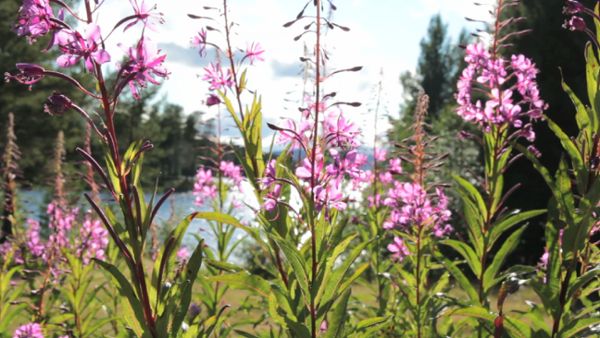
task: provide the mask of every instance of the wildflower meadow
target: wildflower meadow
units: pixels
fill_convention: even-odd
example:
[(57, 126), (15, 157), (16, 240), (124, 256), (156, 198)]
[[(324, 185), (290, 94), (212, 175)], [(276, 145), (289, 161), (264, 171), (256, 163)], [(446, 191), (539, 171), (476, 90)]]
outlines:
[[(363, 31), (343, 22), (345, 7), (358, 6), (361, 1), (285, 0), (297, 15), (288, 17), (269, 16), (283, 36), (304, 52), (288, 60), (272, 60), (275, 46), (243, 24), (245, 18), (260, 14), (236, 9), (252, 1), (202, 0), (191, 2), (140, 0), (119, 1), (129, 14), (119, 17), (110, 0), (2, 0), (0, 60), (5, 80), (0, 91), (2, 163), (0, 233), (0, 338), (166, 337), (600, 337), (600, 2), (593, 0), (497, 0), (471, 4), (461, 1), (467, 26), (454, 42), (448, 34), (443, 11), (431, 18), (415, 71), (392, 75), (402, 86), (400, 107), (385, 105), (385, 80), (360, 87), (365, 94), (347, 94), (345, 85), (365, 82), (365, 72), (379, 65), (351, 63), (355, 56), (335, 47), (343, 38), (366, 44)], [(156, 98), (164, 84), (177, 80), (168, 63), (171, 57), (193, 68), (199, 86), (183, 80), (170, 88), (188, 92), (204, 111), (187, 115), (166, 96)], [(263, 87), (268, 62), (297, 73), (284, 75), (298, 84), (281, 98), (272, 85)], [(417, 6), (417, 0), (400, 5), (376, 0), (363, 5), (377, 8), (383, 19), (372, 18), (368, 26), (386, 25), (385, 6)], [(160, 34), (181, 35), (171, 23), (186, 27), (187, 48), (157, 40)], [(385, 43), (403, 45), (403, 34), (387, 31)], [(172, 18), (163, 8), (184, 8), (187, 14)], [(422, 20), (409, 12), (399, 11), (395, 20)], [(472, 5), (484, 17), (469, 17)]]

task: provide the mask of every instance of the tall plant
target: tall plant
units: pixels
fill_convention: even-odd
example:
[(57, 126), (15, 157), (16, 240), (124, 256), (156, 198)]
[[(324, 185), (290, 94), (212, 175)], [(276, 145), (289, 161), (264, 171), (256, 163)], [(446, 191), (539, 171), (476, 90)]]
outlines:
[[(6, 79), (24, 84), (31, 87), (46, 77), (54, 77), (64, 80), (92, 99), (98, 114), (91, 114), (64, 95), (55, 92), (48, 99), (44, 110), (51, 115), (62, 115), (72, 110), (83, 117), (93, 128), (105, 148), (104, 156), (100, 161), (82, 148), (76, 149), (92, 167), (104, 183), (106, 191), (120, 211), (116, 216), (109, 207), (103, 207), (89, 195), (84, 195), (108, 231), (113, 242), (120, 252), (120, 258), (127, 268), (125, 274), (117, 266), (101, 260), (96, 260), (112, 277), (122, 297), (126, 300), (123, 318), (134, 335), (145, 337), (157, 337), (178, 336), (182, 331), (182, 324), (190, 303), (192, 287), (200, 267), (202, 256), (202, 244), (198, 245), (182, 269), (175, 269), (175, 255), (190, 222), (197, 214), (190, 215), (170, 233), (152, 271), (147, 268), (146, 246), (148, 231), (160, 207), (174, 190), (169, 190), (156, 201), (154, 195), (148, 202), (140, 183), (143, 156), (152, 148), (151, 142), (142, 140), (132, 143), (124, 153), (120, 147), (115, 120), (115, 112), (124, 89), (129, 88), (133, 97), (139, 98), (141, 90), (151, 84), (158, 84), (168, 73), (163, 64), (166, 57), (147, 36), (147, 28), (152, 28), (163, 21), (162, 14), (156, 11), (156, 7), (146, 5), (144, 1), (131, 1), (133, 13), (117, 21), (108, 34), (103, 34), (96, 21), (104, 2), (85, 0), (83, 4), (83, 13), (79, 13), (62, 1), (54, 0), (25, 0), (19, 10), (16, 32), (30, 41), (49, 34), (54, 37), (49, 48), (57, 49), (60, 54), (56, 61), (58, 68), (76, 67), (83, 64), (87, 76), (93, 78), (95, 88), (88, 88), (68, 73), (46, 69), (40, 65), (24, 63), (17, 64), (17, 73), (6, 75)], [(110, 84), (106, 82), (104, 65), (112, 60), (106, 48), (108, 40), (118, 38), (117, 29), (128, 30), (141, 25), (141, 34), (136, 44), (128, 49), (125, 61), (120, 64), (114, 82)], [(72, 26), (63, 19), (63, 14), (70, 17), (78, 26)]]
[(536, 273), (531, 280), (532, 287), (541, 300), (541, 304), (533, 304), (531, 310), (522, 314), (524, 321), (531, 323), (531, 332), (537, 337), (560, 337), (591, 336), (597, 333), (600, 321), (597, 311), (600, 305), (596, 299), (600, 281), (600, 257), (597, 235), (600, 230), (600, 170), (600, 106), (597, 99), (599, 90), (598, 79), (600, 72), (598, 57), (600, 50), (599, 36), (584, 22), (586, 17), (592, 18), (596, 32), (600, 27), (600, 8), (597, 2), (593, 9), (586, 7), (578, 1), (568, 0), (563, 11), (569, 16), (565, 23), (565, 28), (586, 34), (590, 40), (585, 47), (587, 94), (587, 99), (580, 99), (566, 82), (562, 81), (562, 87), (573, 103), (578, 130), (576, 137), (571, 137), (556, 123), (546, 116), (547, 125), (561, 142), (564, 153), (554, 174), (545, 168), (532, 152), (519, 145), (519, 150), (526, 155), (541, 175), (552, 192), (552, 197), (548, 206), (548, 217), (545, 230), (546, 245)]
[(0, 243), (4, 243), (14, 232), (15, 217), (16, 205), (16, 177), (18, 170), (18, 161), (21, 155), (19, 148), (16, 142), (16, 136), (14, 132), (14, 115), (9, 112), (8, 117), (6, 135), (6, 143), (2, 159), (2, 187), (4, 198), (2, 220), (2, 226), (0, 236)]
[[(515, 249), (525, 228), (522, 224), (529, 219), (545, 212), (545, 210), (519, 211), (509, 211), (505, 204), (508, 198), (520, 185), (506, 188), (504, 184), (504, 174), (519, 156), (513, 154), (513, 143), (523, 139), (531, 143), (536, 139), (531, 124), (541, 118), (546, 105), (540, 96), (536, 81), (537, 69), (530, 59), (523, 55), (511, 55), (509, 59), (504, 56), (512, 38), (527, 31), (515, 31), (512, 24), (522, 19), (506, 16), (508, 9), (518, 5), (518, 1), (508, 0), (498, 0), (493, 8), (494, 20), (490, 31), (491, 39), (488, 45), (479, 41), (467, 46), (465, 60), (467, 64), (457, 84), (457, 113), (465, 120), (479, 126), (482, 136), (474, 136), (481, 140), (485, 161), (484, 176), (479, 188), (468, 180), (456, 176), (458, 191), (462, 200), (467, 240), (463, 242), (456, 240), (448, 240), (443, 243), (455, 251), (466, 261), (469, 273), (465, 274), (454, 264), (447, 261), (446, 265), (467, 297), (455, 314), (464, 315), (481, 320), (476, 326), (478, 336), (493, 334), (498, 335), (506, 328), (511, 332), (528, 332), (529, 327), (503, 312), (500, 301), (497, 315), (491, 313), (490, 295), (496, 287), (510, 276), (510, 271), (502, 271), (506, 258)], [(475, 327), (468, 318), (464, 323), (468, 327)], [(470, 282), (468, 275), (475, 276), (475, 283)], [(528, 148), (535, 152), (533, 145)], [(498, 300), (505, 301), (503, 295)]]
[[(347, 119), (339, 108), (344, 105), (359, 106), (358, 103), (334, 102), (335, 93), (324, 94), (324, 85), (327, 78), (346, 71), (358, 71), (361, 67), (325, 72), (325, 53), (322, 42), (325, 28), (349, 30), (324, 17), (325, 3), (321, 1), (308, 1), (294, 20), (283, 25), (289, 27), (300, 21), (307, 22), (304, 31), (297, 36), (296, 40), (313, 35), (314, 52), (302, 61), (314, 64), (314, 78), (312, 95), (304, 107), (300, 121), (288, 120), (284, 126), (268, 125), (278, 133), (279, 140), (289, 146), (277, 159), (263, 153), (262, 136), (262, 108), (260, 99), (256, 94), (250, 95), (252, 104), (244, 105), (244, 99), (249, 92), (246, 64), (262, 58), (263, 50), (254, 42), (238, 57), (233, 46), (228, 4), (225, 0), (219, 16), (223, 18), (222, 45), (218, 44), (218, 36), (208, 37), (217, 30), (206, 27), (201, 30), (196, 41), (203, 53), (207, 47), (213, 47), (228, 61), (224, 64), (213, 63), (207, 67), (205, 78), (213, 92), (207, 101), (217, 104), (223, 103), (235, 122), (244, 142), (244, 152), (239, 157), (261, 207), (258, 211), (259, 231), (247, 229), (266, 252), (273, 263), (273, 281), (269, 282), (260, 277), (242, 273), (217, 276), (215, 280), (242, 285), (255, 291), (268, 300), (270, 317), (290, 336), (313, 337), (342, 337), (358, 331), (366, 331), (379, 320), (367, 320), (354, 325), (348, 325), (348, 305), (352, 282), (369, 266), (365, 263), (353, 269), (353, 263), (369, 242), (359, 243), (350, 248), (358, 234), (346, 234), (343, 219), (337, 212), (346, 209), (346, 197), (342, 188), (346, 178), (359, 175), (361, 163), (356, 162), (358, 127)], [(301, 160), (295, 169), (286, 166), (292, 149), (301, 154)], [(295, 208), (290, 203), (291, 190), (300, 198), (300, 206)], [(314, 16), (305, 14), (310, 8), (314, 8)], [(207, 20), (203, 16), (189, 15), (193, 18)], [(303, 236), (297, 236), (296, 230), (302, 231)], [(335, 10), (335, 6), (328, 1), (331, 10)]]

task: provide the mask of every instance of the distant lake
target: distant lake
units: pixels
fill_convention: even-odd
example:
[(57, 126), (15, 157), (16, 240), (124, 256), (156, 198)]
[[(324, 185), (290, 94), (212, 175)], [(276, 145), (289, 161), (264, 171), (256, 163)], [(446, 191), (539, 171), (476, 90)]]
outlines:
[[(195, 200), (193, 193), (189, 192), (173, 193), (158, 212), (155, 221), (161, 228), (172, 222), (171, 227), (176, 225), (185, 217), (193, 212), (202, 211), (208, 211), (208, 205), (196, 206), (194, 202)], [(23, 218), (30, 218), (38, 220), (45, 214), (48, 201), (49, 201), (48, 193), (43, 189), (30, 189), (26, 190), (20, 190), (18, 194), (18, 208)], [(193, 247), (197, 241), (194, 235), (199, 235), (204, 239), (205, 243), (212, 247), (215, 246), (216, 240), (210, 231), (205, 221), (199, 220), (194, 220), (190, 225), (183, 242)], [(230, 197), (256, 207), (256, 202), (253, 194), (243, 194)], [(236, 215), (242, 222), (249, 221), (252, 217), (252, 212), (244, 206)], [(89, 210), (90, 206), (82, 194), (77, 204), (81, 210)], [(237, 229), (234, 238), (240, 238), (246, 234)], [(105, 203), (112, 202), (107, 195), (101, 195), (101, 198)], [(243, 191), (251, 191), (251, 187), (247, 183), (242, 185)], [(166, 232), (159, 228), (159, 235)], [(146, 199), (148, 202), (151, 196), (147, 194)], [(160, 195), (156, 197), (155, 202), (160, 197)]]

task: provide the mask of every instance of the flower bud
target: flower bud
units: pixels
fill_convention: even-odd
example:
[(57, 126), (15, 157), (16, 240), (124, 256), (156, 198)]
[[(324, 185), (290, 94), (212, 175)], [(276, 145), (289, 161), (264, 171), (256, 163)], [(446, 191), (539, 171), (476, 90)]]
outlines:
[(206, 105), (210, 107), (211, 106), (221, 103), (221, 101), (218, 96), (214, 95), (210, 95), (206, 100)]
[(573, 15), (582, 12), (585, 8), (579, 1), (573, 0), (567, 0), (567, 1), (563, 10), (564, 13), (569, 15)]
[(25, 63), (17, 63), (16, 67), (19, 71), (19, 73), (13, 75), (9, 73), (5, 73), (5, 79), (8, 83), (10, 80), (14, 80), (22, 84), (29, 85), (31, 86), (41, 80), (45, 75), (45, 69), (39, 65), (35, 64)]
[(569, 19), (569, 20), (565, 22), (564, 27), (572, 31), (585, 31), (587, 28), (586, 24), (582, 17), (574, 16)]
[(44, 112), (45, 112), (52, 116), (61, 116), (67, 111), (73, 107), (73, 103), (69, 98), (64, 95), (57, 92), (55, 92), (50, 96), (49, 96), (44, 105)]

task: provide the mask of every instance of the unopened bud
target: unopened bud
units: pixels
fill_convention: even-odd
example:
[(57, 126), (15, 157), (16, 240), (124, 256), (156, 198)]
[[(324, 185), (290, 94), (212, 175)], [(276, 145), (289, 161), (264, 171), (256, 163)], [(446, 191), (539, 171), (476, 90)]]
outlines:
[(44, 111), (52, 116), (60, 116), (73, 107), (73, 103), (69, 98), (62, 94), (55, 92), (50, 96), (49, 96), (44, 105)]

